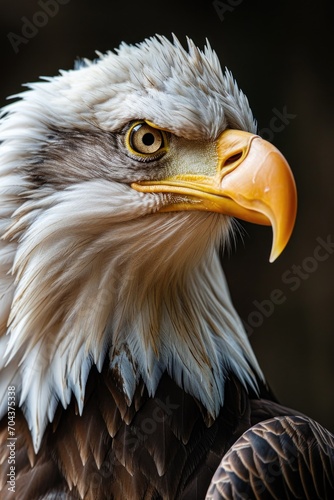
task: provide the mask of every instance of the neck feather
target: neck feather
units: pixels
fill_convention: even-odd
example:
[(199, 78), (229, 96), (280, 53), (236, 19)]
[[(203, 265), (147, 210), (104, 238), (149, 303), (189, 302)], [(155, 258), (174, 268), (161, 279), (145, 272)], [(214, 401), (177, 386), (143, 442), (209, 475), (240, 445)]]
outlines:
[[(53, 419), (55, 410), (59, 402), (66, 408), (73, 394), (82, 413), (86, 382), (92, 365), (101, 370), (105, 359), (109, 356), (111, 368), (118, 372), (126, 398), (130, 404), (140, 378), (144, 381), (150, 395), (154, 394), (163, 373), (167, 372), (185, 391), (199, 400), (214, 419), (224, 404), (224, 383), (229, 373), (234, 373), (245, 386), (256, 390), (256, 379), (262, 375), (239, 318), (232, 304), (218, 257), (218, 243), (228, 237), (229, 224), (223, 216), (198, 212), (171, 214), (147, 214), (143, 207), (142, 197), (125, 186), (96, 181), (32, 201), (20, 209), (14, 222), (5, 235), (5, 239), (17, 239), (17, 243), (4, 247), (8, 253), (8, 268), (12, 265), (12, 281), (8, 284), (7, 307), (0, 323), (5, 324), (5, 316), (10, 308), (8, 335), (0, 337), (0, 352), (4, 354), (0, 363), (2, 390), (9, 385), (16, 385), (20, 401), (31, 430), (36, 452), (39, 447), (47, 423)], [(152, 195), (152, 206), (159, 207), (159, 197)], [(119, 199), (119, 207), (109, 206)]]

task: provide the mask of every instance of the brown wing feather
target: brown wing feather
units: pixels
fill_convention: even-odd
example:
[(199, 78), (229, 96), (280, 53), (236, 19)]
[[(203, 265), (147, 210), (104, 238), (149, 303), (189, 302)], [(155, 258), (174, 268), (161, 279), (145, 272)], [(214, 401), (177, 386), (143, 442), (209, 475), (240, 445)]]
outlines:
[[(245, 390), (239, 382), (230, 377), (226, 386), (226, 405), (217, 419), (213, 421), (199, 402), (179, 388), (166, 374), (162, 378), (154, 398), (150, 398), (141, 381), (138, 386), (132, 404), (127, 401), (120, 388), (117, 373), (109, 370), (107, 364), (100, 375), (94, 367), (89, 375), (83, 414), (79, 415), (74, 400), (65, 411), (59, 406), (53, 422), (46, 430), (39, 453), (35, 456), (28, 427), (21, 411), (17, 410), (18, 439), (16, 450), (17, 455), (16, 470), (16, 499), (44, 497), (47, 493), (62, 495), (66, 493), (66, 498), (93, 500), (116, 499), (128, 500), (189, 498), (193, 500), (204, 498), (212, 476), (220, 461), (231, 445), (250, 424), (249, 417), (251, 413), (249, 399)], [(0, 448), (3, 464), (1, 469), (2, 485), (1, 500), (6, 498), (6, 475), (8, 471), (6, 443), (7, 428), (5, 419), (1, 422), (2, 434)]]
[(34, 452), (31, 436), (25, 419), (20, 409), (16, 409), (16, 415), (15, 424), (16, 430), (15, 453), (15, 467), (16, 483), (15, 493), (8, 490), (7, 477), (9, 470), (7, 440), (8, 436), (6, 419), (3, 419), (0, 424), (0, 500), (25, 499), (36, 499), (41, 498), (48, 493), (54, 490), (60, 493), (63, 491), (68, 491), (68, 487), (57, 466), (52, 457), (52, 450), (45, 448), (36, 456)]
[(222, 499), (241, 498), (258, 499), (269, 498), (280, 499), (285, 498), (330, 499), (334, 498), (334, 436), (314, 421), (304, 416), (293, 416), (289, 415), (273, 418), (257, 424), (245, 432), (234, 444), (224, 457), (212, 480), (206, 499)]
[[(290, 492), (294, 494), (311, 487), (307, 473), (309, 467), (316, 477), (315, 494), (322, 491), (320, 476), (326, 485), (330, 484), (333, 464), (328, 460), (328, 452), (332, 445), (331, 437), (319, 426), (312, 424), (312, 447), (306, 448), (292, 463), (287, 460), (289, 450), (298, 450), (306, 439), (294, 420), (269, 420), (279, 427), (272, 428), (272, 424), (258, 422), (278, 415), (294, 413), (272, 401), (254, 399), (236, 379), (231, 376), (226, 382), (225, 405), (217, 419), (213, 421), (199, 402), (179, 388), (166, 374), (162, 378), (154, 398), (150, 398), (141, 381), (138, 386), (131, 405), (126, 399), (120, 387), (117, 372), (108, 370), (107, 362), (101, 374), (93, 367), (88, 380), (83, 415), (79, 416), (75, 400), (64, 410), (59, 406), (53, 422), (46, 430), (39, 453), (35, 456), (28, 427), (21, 411), (17, 411), (16, 475), (16, 499), (41, 498), (50, 493), (52, 498), (57, 498), (96, 500), (146, 500), (203, 500), (216, 469), (214, 494), (246, 485), (259, 492), (267, 482), (268, 468), (279, 461), (281, 474), (286, 480), (286, 484), (268, 482), (267, 491), (271, 494)], [(1, 499), (13, 498), (5, 486), (8, 471), (7, 426), (4, 418), (0, 425)], [(318, 456), (310, 451), (314, 448), (319, 448)], [(252, 429), (233, 445), (248, 428)], [(263, 395), (270, 397), (269, 393), (263, 388)]]

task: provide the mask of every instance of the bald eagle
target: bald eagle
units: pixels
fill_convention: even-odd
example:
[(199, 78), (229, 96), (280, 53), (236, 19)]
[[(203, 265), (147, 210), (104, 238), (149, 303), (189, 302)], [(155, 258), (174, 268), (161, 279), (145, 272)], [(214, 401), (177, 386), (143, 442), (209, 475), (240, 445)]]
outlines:
[(185, 49), (178, 40), (157, 36), (133, 46), (124, 43), (115, 51), (79, 63), (76, 68), (28, 85), (28, 90), (3, 109), (0, 128), (0, 306), (1, 498), (34, 499), (117, 499), (292, 498), (333, 498), (334, 436), (310, 419), (277, 403), (265, 380), (231, 299), (218, 254), (234, 235), (234, 217), (273, 227), (272, 261), (282, 252), (292, 232), (296, 211), (296, 189), (290, 167), (277, 149), (256, 135), (256, 125), (247, 100), (228, 70), (223, 72), (215, 52), (207, 45), (200, 51), (190, 39)]

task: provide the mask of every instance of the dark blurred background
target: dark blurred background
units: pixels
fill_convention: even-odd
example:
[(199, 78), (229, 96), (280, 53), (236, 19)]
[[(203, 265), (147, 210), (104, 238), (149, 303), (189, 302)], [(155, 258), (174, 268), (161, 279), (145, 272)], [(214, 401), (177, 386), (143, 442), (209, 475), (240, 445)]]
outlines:
[[(287, 248), (273, 265), (268, 262), (271, 243), (271, 229), (244, 224), (243, 238), (238, 238), (237, 248), (223, 259), (234, 302), (244, 321), (262, 368), (279, 399), (286, 404), (308, 414), (334, 431), (334, 409), (333, 386), (334, 379), (333, 282), (334, 258), (333, 195), (334, 173), (333, 154), (334, 136), (332, 19), (329, 12), (329, 2), (320, 1), (268, 2), (237, 0), (214, 2), (175, 1), (159, 2), (150, 0), (122, 2), (77, 0), (48, 0), (0, 0), (1, 87), (0, 100), (3, 106), (6, 96), (20, 91), (22, 83), (36, 80), (40, 75), (55, 75), (59, 68), (70, 69), (77, 57), (93, 58), (95, 50), (104, 51), (117, 47), (122, 40), (135, 43), (156, 33), (169, 36), (173, 31), (183, 42), (187, 34), (200, 46), (208, 39), (217, 52), (223, 65), (229, 68), (248, 97), (263, 137), (272, 141), (286, 156), (295, 175), (299, 196), (299, 209), (294, 233)], [(49, 14), (40, 15), (43, 3), (49, 10)], [(36, 29), (27, 20), (39, 25)]]

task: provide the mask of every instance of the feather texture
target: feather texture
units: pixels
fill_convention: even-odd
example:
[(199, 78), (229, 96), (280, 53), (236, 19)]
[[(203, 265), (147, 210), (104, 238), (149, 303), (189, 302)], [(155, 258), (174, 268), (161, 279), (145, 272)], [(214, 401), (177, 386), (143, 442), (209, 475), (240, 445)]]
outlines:
[[(52, 494), (61, 496), (62, 492), (70, 499), (109, 499), (140, 500), (144, 498), (169, 499), (185, 498), (202, 499), (221, 458), (241, 432), (252, 424), (251, 400), (242, 384), (233, 376), (228, 376), (225, 387), (226, 404), (215, 420), (207, 420), (207, 409), (197, 400), (187, 394), (166, 374), (162, 376), (154, 397), (150, 397), (142, 380), (138, 383), (132, 403), (128, 403), (122, 387), (122, 378), (118, 372), (110, 369), (106, 361), (101, 374), (93, 367), (88, 379), (82, 416), (79, 415), (73, 397), (65, 412), (59, 404), (53, 423), (46, 428), (38, 455), (34, 454), (33, 443), (23, 415), (19, 412), (17, 419), (19, 438), (16, 445), (18, 474), (16, 481), (18, 498), (37, 498)], [(6, 443), (5, 439), (0, 449), (3, 465), (1, 472), (1, 487), (5, 484), (8, 468)], [(6, 421), (2, 421), (1, 432), (7, 433)], [(10, 498), (11, 493), (4, 490), (2, 499)], [(264, 404), (263, 413), (270, 415)]]
[(226, 499), (237, 498), (241, 496), (257, 499), (270, 497), (275, 499), (312, 498), (327, 499), (332, 498), (334, 487), (333, 469), (334, 465), (334, 436), (316, 422), (304, 416), (293, 415), (276, 417), (253, 426), (241, 436), (224, 457), (214, 476), (209, 490), (206, 499)]
[[(52, 420), (58, 399), (66, 408), (73, 390), (81, 412), (87, 376), (93, 363), (101, 367), (107, 351), (111, 350), (112, 366), (120, 367), (125, 392), (131, 401), (139, 376), (143, 378), (150, 395), (154, 394), (162, 374), (165, 370), (181, 385), (205, 404), (212, 415), (216, 416), (223, 401), (224, 366), (233, 369), (246, 383), (254, 386), (252, 366), (259, 375), (259, 368), (229, 297), (226, 283), (218, 261), (217, 248), (223, 234), (227, 234), (228, 224), (223, 216), (197, 213), (154, 215), (162, 200), (155, 194), (143, 201), (140, 194), (121, 184), (90, 181), (38, 200), (29, 201), (16, 212), (16, 218), (4, 237), (13, 239), (22, 233), (13, 265), (17, 283), (9, 320), (9, 338), (6, 351), (7, 363), (20, 367), (17, 386), (21, 388), (20, 401), (31, 427), (37, 452), (48, 419)], [(149, 219), (139, 216), (150, 211)], [(148, 220), (151, 234), (147, 238)]]

